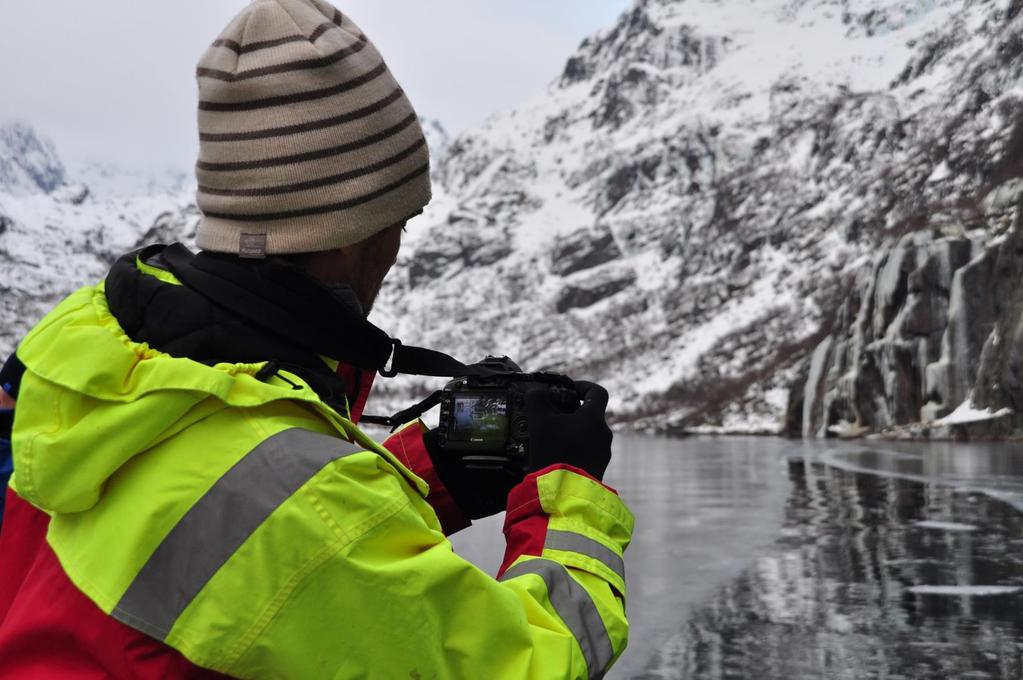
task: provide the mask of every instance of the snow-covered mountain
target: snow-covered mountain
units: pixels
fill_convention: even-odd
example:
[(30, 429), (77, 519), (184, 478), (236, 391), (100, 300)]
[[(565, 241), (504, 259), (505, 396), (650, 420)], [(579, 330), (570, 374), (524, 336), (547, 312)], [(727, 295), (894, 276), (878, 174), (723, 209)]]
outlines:
[(850, 292), (851, 279), (886, 242), (911, 229), (969, 230), (982, 240), (1006, 227), (1005, 214), (986, 215), (985, 196), (1011, 186), (1023, 147), (1023, 22), (1018, 1), (979, 0), (635, 0), (614, 26), (586, 40), (547, 91), (454, 140), (438, 170), (439, 194), (420, 221), (382, 302), (382, 323), (408, 342), (446, 348), (468, 358), (488, 352), (508, 353), (530, 368), (549, 367), (600, 380), (611, 388), (614, 418), (636, 426), (670, 430), (781, 431), (793, 386), (806, 374), (810, 354), (828, 333), (835, 312)]
[(88, 187), (92, 196), (100, 200), (114, 200), (145, 196), (176, 194), (188, 191), (194, 191), (195, 180), (193, 171), (169, 166), (148, 167), (144, 168), (123, 166), (100, 160), (69, 162), (67, 173), (77, 183), (83, 184)]
[[(9, 354), (31, 326), (71, 290), (101, 279), (117, 256), (148, 243), (181, 241), (193, 248), (200, 214), (194, 202), (195, 182), (193, 175), (171, 167), (132, 168), (100, 161), (63, 161), (53, 143), (25, 123), (0, 124), (0, 362)], [(442, 124), (434, 119), (422, 119), (433, 158), (442, 158), (450, 139)]]
[[(435, 200), (410, 227), (398, 266), (376, 306), (374, 321), (408, 343), (439, 347), (469, 361), (488, 353), (509, 354), (529, 369), (552, 368), (606, 383), (612, 394), (613, 417), (619, 424), (670, 431), (782, 431), (826, 432), (837, 422), (872, 430), (925, 413), (938, 417), (956, 409), (964, 380), (949, 365), (981, 365), (955, 348), (983, 346), (983, 338), (944, 342), (945, 332), (958, 332), (948, 282), (974, 258), (1010, 250), (1018, 239), (1008, 237), (1023, 184), (1023, 3), (1018, 0), (634, 0), (614, 25), (585, 40), (545, 91), (450, 141), (427, 128), (434, 150)], [(109, 255), (134, 239), (187, 239), (199, 215), (187, 196), (112, 203), (106, 209), (66, 189), (40, 196), (55, 212), (0, 197), (8, 232), (0, 235), (0, 282), (38, 278), (18, 294), (28, 296), (41, 285), (47, 291), (29, 313), (18, 312), (15, 327), (82, 278), (85, 266), (47, 269), (95, 250), (93, 279)], [(902, 322), (923, 304), (932, 305), (934, 321), (911, 363), (875, 360), (868, 381), (849, 377), (849, 366), (868, 357), (904, 356), (914, 325)], [(399, 406), (430, 385), (409, 380), (383, 383), (376, 411)], [(902, 388), (916, 395), (907, 413), (869, 405), (897, 403)], [(950, 375), (931, 389), (899, 381), (925, 381), (927, 375)], [(923, 295), (920, 280), (934, 266), (933, 292)], [(880, 319), (868, 334), (864, 318)], [(970, 295), (984, 297), (982, 283)]]
[(427, 143), (434, 166), (438, 166), (441, 162), (447, 151), (451, 141), (449, 133), (439, 120), (420, 117), (420, 121)]
[(81, 285), (102, 279), (115, 257), (135, 247), (145, 235), (159, 225), (175, 224), (175, 238), (186, 237), (190, 227), (193, 233), (198, 214), (193, 205), (194, 191), (184, 190), (149, 193), (115, 193), (115, 197), (97, 196), (83, 178), (67, 171), (53, 144), (24, 123), (0, 125), (0, 360), (6, 357), (30, 327), (63, 297)]
[(51, 192), (65, 183), (65, 168), (52, 143), (39, 137), (31, 127), (22, 122), (0, 123), (0, 190), (9, 195), (27, 195)]

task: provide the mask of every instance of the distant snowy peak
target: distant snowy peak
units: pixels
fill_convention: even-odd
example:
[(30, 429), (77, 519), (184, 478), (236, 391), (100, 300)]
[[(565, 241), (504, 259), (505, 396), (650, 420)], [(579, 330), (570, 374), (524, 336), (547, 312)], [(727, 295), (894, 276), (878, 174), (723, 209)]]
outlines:
[(724, 73), (708, 81), (725, 88), (706, 87), (703, 93), (719, 101), (748, 99), (755, 89), (767, 90), (777, 79), (813, 81), (859, 91), (887, 90), (900, 69), (917, 53), (925, 60), (935, 61), (982, 28), (968, 23), (979, 16), (1012, 15), (1015, 0), (999, 13), (990, 0), (973, 3), (978, 11), (963, 11), (963, 0), (636, 0), (614, 25), (584, 40), (576, 54), (569, 59), (556, 86), (565, 90), (585, 81), (591, 88), (592, 99), (603, 99), (604, 115), (595, 119), (596, 128), (608, 123), (618, 126), (630, 118), (630, 109), (658, 103), (658, 86), (676, 89), (694, 83), (728, 59)]
[(69, 162), (68, 174), (73, 180), (89, 187), (93, 196), (98, 200), (113, 200), (144, 196), (151, 196), (181, 193), (194, 188), (196, 180), (191, 170), (167, 166), (159, 166), (143, 168), (122, 166), (102, 161)]
[(126, 167), (102, 161), (66, 161), (62, 159), (54, 144), (30, 125), (20, 122), (0, 124), (0, 194), (19, 197), (46, 194), (63, 203), (80, 204), (87, 200), (109, 201), (149, 196), (176, 195), (191, 189), (195, 181), (192, 173), (183, 169), (164, 166), (144, 167)]
[(450, 144), (451, 140), (448, 132), (441, 122), (435, 119), (420, 117), (420, 122), (430, 151), (431, 157), (434, 163), (438, 162), (445, 154)]
[(576, 54), (568, 60), (560, 81), (562, 88), (597, 76), (637, 81), (643, 78), (643, 71), (673, 72), (677, 86), (711, 69), (731, 40), (725, 35), (716, 35), (687, 20), (692, 15), (685, 9), (698, 7), (699, 3), (686, 4), (677, 2), (661, 4), (655, 2), (637, 1), (622, 15), (614, 26), (584, 40)]
[(52, 192), (63, 185), (66, 180), (66, 170), (52, 142), (42, 137), (29, 125), (19, 122), (0, 123), (0, 193), (16, 195), (27, 195)]

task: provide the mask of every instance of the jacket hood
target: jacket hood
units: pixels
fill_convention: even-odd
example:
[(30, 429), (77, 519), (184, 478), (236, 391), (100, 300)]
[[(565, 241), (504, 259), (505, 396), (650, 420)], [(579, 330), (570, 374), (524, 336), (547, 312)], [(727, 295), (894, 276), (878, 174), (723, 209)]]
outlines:
[[(20, 344), (17, 355), (26, 367), (16, 414), (13, 442), (15, 469), (14, 484), (19, 495), (49, 513), (83, 512), (97, 503), (108, 480), (141, 453), (224, 407), (254, 407), (282, 399), (305, 401), (319, 405), (324, 401), (310, 381), (300, 391), (284, 380), (267, 380), (275, 370), (283, 370), (272, 355), (263, 355), (262, 361), (245, 361), (216, 350), (198, 360), (161, 351), (148, 342), (130, 338), (109, 300), (125, 293), (121, 284), (116, 295), (107, 295), (108, 284), (81, 289), (62, 302)], [(166, 315), (181, 312), (181, 304), (170, 305), (161, 312), (151, 289), (141, 286), (138, 291), (159, 318), (151, 326), (174, 324)], [(198, 319), (215, 327), (212, 305)], [(168, 275), (162, 283), (180, 294), (184, 289)], [(133, 254), (130, 267), (138, 277), (155, 280), (159, 278), (137, 271)], [(229, 338), (230, 323), (214, 335)], [(286, 366), (293, 381), (305, 376)], [(229, 361), (218, 361), (210, 357), (220, 354)]]
[(49, 512), (73, 513), (90, 509), (98, 500), (106, 482), (135, 456), (200, 420), (226, 407), (255, 407), (280, 399), (320, 401), (311, 390), (295, 391), (287, 385), (262, 382), (255, 377), (264, 364), (220, 364), (209, 366), (183, 358), (176, 358), (130, 339), (109, 311), (102, 286), (83, 288), (64, 301), (25, 338), (17, 352), (26, 368), (16, 415), (13, 442), (16, 490), (24, 499)]

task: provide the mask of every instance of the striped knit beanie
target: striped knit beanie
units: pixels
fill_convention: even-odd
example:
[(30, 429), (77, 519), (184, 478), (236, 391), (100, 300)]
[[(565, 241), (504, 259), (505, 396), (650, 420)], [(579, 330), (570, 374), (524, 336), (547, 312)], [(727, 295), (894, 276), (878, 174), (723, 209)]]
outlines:
[(425, 139), (415, 111), (371, 42), (349, 18), (323, 0), (254, 0), (233, 20), (202, 58), (198, 67), (200, 156), (197, 166), (199, 208), (204, 213), (196, 238), (199, 248), (249, 257), (328, 250), (355, 243), (420, 212), (430, 199), (429, 160)]

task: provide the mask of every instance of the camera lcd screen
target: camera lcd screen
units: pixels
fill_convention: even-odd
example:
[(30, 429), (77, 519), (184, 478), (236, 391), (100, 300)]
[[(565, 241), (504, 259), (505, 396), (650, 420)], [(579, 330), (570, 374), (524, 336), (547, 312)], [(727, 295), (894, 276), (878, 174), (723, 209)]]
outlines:
[(476, 442), (504, 441), (508, 427), (508, 405), (506, 396), (472, 395), (457, 395), (453, 401), (453, 428), (452, 433), (458, 440)]

